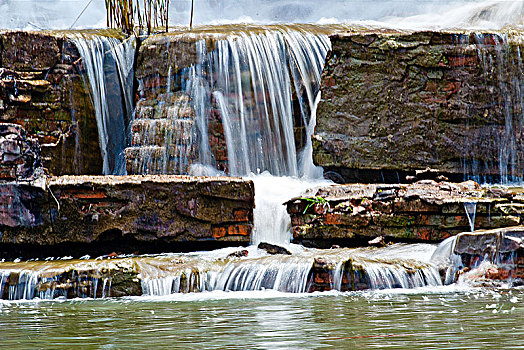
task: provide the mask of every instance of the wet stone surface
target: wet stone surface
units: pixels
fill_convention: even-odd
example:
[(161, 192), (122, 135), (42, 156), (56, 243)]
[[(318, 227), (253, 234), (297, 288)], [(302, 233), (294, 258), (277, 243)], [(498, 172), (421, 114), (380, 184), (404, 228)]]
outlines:
[[(360, 245), (374, 238), (382, 236), (387, 240), (400, 241), (417, 241), (438, 242), (452, 235), (471, 230), (470, 220), (474, 220), (474, 228), (479, 229), (487, 229), (520, 225), (521, 219), (523, 198), (519, 193), (499, 188), (482, 188), (472, 181), (462, 183), (436, 182), (429, 179), (412, 184), (400, 185), (367, 185), (361, 184), (335, 185), (312, 190), (301, 198), (296, 198), (287, 202), (287, 209), (291, 216), (293, 235), (296, 243), (327, 248), (334, 244), (351, 246)], [(466, 207), (470, 213), (468, 218)]]
[(332, 49), (327, 58), (321, 85), (322, 96), (317, 109), (317, 124), (313, 140), (315, 163), (328, 171), (334, 171), (346, 182), (403, 182), (412, 171), (431, 167), (458, 179), (464, 179), (465, 174), (496, 180), (501, 177), (505, 180), (521, 177), (524, 172), (523, 135), (524, 129), (519, 121), (522, 114), (522, 87), (524, 83), (522, 39), (522, 32), (501, 33), (389, 32), (331, 34)]
[(524, 285), (524, 226), (481, 231), (477, 231), (469, 233), (463, 233), (457, 236), (453, 252), (460, 256), (461, 266), (457, 266), (457, 270), (454, 277), (456, 281), (460, 278), (472, 281), (477, 284), (484, 284), (488, 285), (494, 282), (509, 282), (515, 285)]

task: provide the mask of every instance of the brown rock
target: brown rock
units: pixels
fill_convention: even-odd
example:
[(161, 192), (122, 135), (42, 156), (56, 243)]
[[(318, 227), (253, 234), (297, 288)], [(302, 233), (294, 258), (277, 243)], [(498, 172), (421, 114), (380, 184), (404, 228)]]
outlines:
[[(120, 242), (124, 244), (128, 241), (168, 243), (173, 242), (202, 242), (217, 240), (234, 244), (249, 243), (253, 224), (254, 191), (252, 182), (234, 178), (208, 178), (173, 176), (82, 176), (52, 177), (48, 182), (46, 190), (28, 185), (0, 185), (0, 202), (4, 203), (0, 210), (1, 243), (53, 246), (59, 244), (86, 244), (94, 242)], [(239, 218), (235, 215), (239, 210), (246, 214)]]
[[(524, 174), (524, 130), (519, 121), (522, 97), (517, 87), (522, 85), (522, 73), (518, 63), (523, 59), (522, 43), (518, 41), (519, 34), (507, 38), (500, 34), (465, 34), (430, 32), (399, 33), (383, 32), (331, 34), (332, 49), (327, 58), (321, 85), (322, 97), (317, 110), (317, 125), (313, 141), (315, 163), (328, 171), (336, 171), (348, 182), (360, 177), (360, 181), (384, 181), (373, 177), (373, 170), (393, 182), (402, 175), (413, 176), (413, 170), (432, 168), (417, 175), (441, 181), (446, 177), (455, 180), (462, 179), (464, 174), (497, 177), (503, 172), (516, 176)], [(481, 38), (492, 36), (494, 45), (483, 45)], [(509, 81), (516, 77), (521, 82), (512, 87)], [(370, 174), (362, 179), (368, 169)], [(507, 153), (499, 151), (507, 148)]]

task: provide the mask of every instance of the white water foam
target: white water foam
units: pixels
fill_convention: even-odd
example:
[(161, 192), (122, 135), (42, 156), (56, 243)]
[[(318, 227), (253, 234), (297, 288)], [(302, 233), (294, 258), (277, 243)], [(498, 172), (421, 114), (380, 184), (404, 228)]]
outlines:
[[(237, 23), (339, 23), (372, 21), (376, 24), (400, 27), (424, 29), (433, 28), (487, 28), (496, 29), (508, 25), (524, 25), (523, 0), (429, 0), (425, 1), (409, 0), (405, 1), (383, 0), (360, 1), (356, 0), (327, 0), (323, 1), (311, 0), (220, 0), (199, 0), (195, 2), (193, 23), (197, 25)], [(81, 0), (49, 0), (45, 1), (35, 0), (2, 0), (0, 4), (0, 10), (5, 16), (0, 17), (0, 28), (13, 29), (69, 29), (88, 2)], [(75, 28), (97, 28), (105, 26), (105, 3), (101, 0), (93, 0), (75, 24)], [(191, 0), (172, 0), (169, 13), (171, 25), (188, 25), (190, 20)]]
[(253, 244), (264, 242), (276, 244), (288, 244), (291, 240), (291, 221), (284, 203), (292, 198), (299, 196), (308, 189), (319, 186), (329, 185), (331, 182), (323, 180), (315, 180), (301, 179), (290, 177), (275, 177), (265, 172), (259, 175), (252, 174), (247, 178), (253, 180), (255, 187), (255, 199), (254, 220), (255, 228), (252, 239)]

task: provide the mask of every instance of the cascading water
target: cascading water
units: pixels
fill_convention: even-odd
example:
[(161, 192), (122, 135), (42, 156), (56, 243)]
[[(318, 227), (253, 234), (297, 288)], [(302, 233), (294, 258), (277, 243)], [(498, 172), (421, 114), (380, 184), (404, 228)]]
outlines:
[[(212, 37), (195, 41), (196, 59), (191, 66), (179, 71), (170, 65), (164, 93), (151, 92), (155, 95), (154, 106), (149, 107), (147, 97), (139, 101), (134, 126), (133, 146), (125, 150), (134, 173), (187, 173), (189, 164), (193, 164), (192, 173), (197, 174), (199, 170), (214, 167), (231, 175), (240, 176), (267, 171), (276, 176), (293, 176), (320, 177), (318, 172), (310, 163), (311, 157), (301, 157), (300, 152), (307, 154), (311, 152), (310, 135), (313, 131), (315, 121), (312, 117), (319, 89), (320, 77), (330, 43), (327, 35), (282, 27), (270, 30), (232, 32), (224, 39)], [(180, 133), (173, 131), (181, 120), (187, 120), (188, 126), (194, 122), (193, 132), (183, 131), (188, 141), (184, 153), (176, 152), (181, 149)], [(185, 118), (176, 113), (164, 116), (159, 111), (160, 107), (180, 111), (188, 110), (187, 102), (191, 105)], [(162, 148), (160, 157), (153, 151), (136, 156), (134, 154), (152, 145)], [(191, 159), (194, 148), (199, 153), (195, 160)], [(178, 96), (187, 96), (187, 100), (172, 98)], [(161, 145), (152, 140), (162, 139)], [(161, 122), (163, 127), (156, 127)]]
[[(134, 42), (101, 36), (71, 36), (82, 57), (96, 112), (105, 174), (123, 174), (126, 170), (123, 157), (124, 147), (131, 143), (129, 154), (135, 153), (131, 168), (135, 173), (181, 173), (185, 172), (215, 174), (225, 171), (231, 175), (264, 174), (254, 177), (257, 194), (253, 243), (266, 242), (288, 244), (290, 239), (289, 218), (281, 203), (314, 185), (289, 178), (277, 180), (269, 175), (314, 178), (320, 177), (311, 160), (311, 136), (315, 123), (315, 111), (319, 96), (319, 82), (325, 58), (330, 45), (327, 35), (282, 27), (276, 30), (240, 31), (212, 39), (212, 46), (204, 39), (195, 41), (196, 61), (181, 72), (173, 72), (170, 66), (165, 89), (154, 106), (139, 102), (131, 139), (126, 126), (132, 122), (129, 114), (132, 110), (131, 92)], [(403, 245), (381, 249), (335, 249), (321, 253), (325, 256), (319, 260), (319, 250), (288, 246), (294, 254), (271, 256), (253, 247), (248, 248), (248, 256), (240, 258), (228, 256), (233, 250), (129, 259), (128, 264), (136, 270), (143, 294), (152, 295), (216, 290), (235, 291), (271, 289), (295, 293), (319, 290), (346, 290), (420, 287), (441, 285), (441, 281), (436, 267), (428, 262), (435, 246), (423, 245), (424, 254), (410, 257)], [(87, 277), (78, 275), (64, 280), (64, 273), (51, 273), (44, 269), (29, 270), (13, 267), (0, 269), (0, 293), (10, 299), (51, 298), (69, 295), (65, 290), (77, 289), (72, 295), (93, 297), (110, 295), (111, 278), (103, 275), (107, 268), (94, 262)], [(515, 152), (511, 142), (507, 151), (501, 150), (501, 178), (511, 172)], [(212, 118), (219, 119), (226, 147), (218, 150), (209, 125)], [(512, 81), (518, 96), (522, 96), (522, 84), (518, 76)], [(522, 2), (514, 2), (513, 13), (522, 12)], [(511, 139), (512, 124), (508, 122), (506, 138)], [(500, 11), (493, 10), (491, 18), (499, 18)], [(491, 57), (481, 57), (484, 62), (495, 63)], [(473, 27), (478, 16), (470, 16)], [(515, 63), (522, 73), (522, 61)]]
[[(244, 175), (265, 173), (260, 176), (251, 176), (255, 183), (257, 193), (264, 194), (256, 196), (254, 244), (262, 241), (286, 245), (290, 240), (290, 219), (282, 203), (316, 184), (289, 178), (278, 178), (273, 176), (288, 176), (320, 179), (322, 173), (312, 163), (311, 135), (314, 129), (315, 119), (314, 113), (319, 93), (320, 76), (330, 43), (327, 35), (281, 27), (277, 29), (248, 32), (234, 32), (225, 39), (211, 39), (212, 45), (201, 39), (196, 42), (196, 62), (182, 72), (176, 72), (170, 65), (164, 93), (159, 94), (160, 103), (155, 107), (155, 116), (160, 105), (177, 111), (191, 109), (191, 118), (186, 119), (194, 124), (194, 131), (189, 133), (192, 144), (187, 149), (198, 149), (198, 163), (191, 164), (189, 172), (194, 175), (216, 175), (226, 169), (230, 175)], [(170, 157), (175, 149), (180, 149), (179, 133), (173, 132), (173, 126), (160, 132), (153, 126), (163, 119), (156, 117), (145, 120), (140, 117), (149, 111), (144, 99), (138, 103), (136, 120), (134, 126), (136, 144), (147, 144), (146, 140), (163, 139), (162, 144), (151, 147), (130, 147), (126, 151), (131, 162), (130, 168), (137, 173), (185, 173), (190, 162), (191, 150), (178, 157)], [(227, 158), (217, 149), (219, 141), (210, 123), (217, 124), (217, 117), (222, 130)], [(177, 94), (188, 98), (182, 102), (171, 97)], [(167, 120), (180, 120), (180, 116), (174, 115)], [(161, 147), (162, 156), (158, 157), (155, 153)], [(149, 125), (145, 128), (139, 128), (138, 123)], [(302, 144), (297, 144), (295, 139), (301, 139)], [(138, 158), (132, 154), (142, 152)]]
[(133, 110), (132, 92), (133, 84), (133, 67), (135, 48), (135, 41), (133, 37), (122, 42), (116, 38), (99, 35), (87, 35), (75, 33), (70, 35), (82, 58), (82, 66), (85, 71), (84, 85), (89, 86), (90, 95), (95, 109), (99, 137), (99, 141), (103, 162), (103, 174), (108, 175), (122, 175), (126, 173), (124, 150), (129, 138), (129, 132), (128, 128)]
[[(200, 0), (194, 2), (194, 24), (200, 25), (209, 24), (244, 23), (332, 23), (380, 21), (382, 25), (413, 28), (498, 28), (510, 24), (523, 24), (524, 1), (520, 0), (432, 0), (422, 1), (410, 0), (401, 2), (390, 0), (352, 1), (328, 0), (320, 2), (316, 0), (267, 0), (263, 1), (243, 0)], [(0, 17), (0, 27), (5, 28), (28, 29), (68, 29), (74, 24), (74, 28), (99, 28), (105, 26), (105, 3), (101, 0), (92, 1), (82, 16), (78, 17), (86, 2), (79, 0), (50, 0), (46, 1), (30, 0), (21, 2), (16, 0), (5, 0), (0, 3), (0, 11), (9, 15)], [(171, 1), (169, 12), (170, 23), (174, 25), (188, 25), (191, 11), (191, 0)]]
[[(511, 47), (508, 42), (507, 35), (494, 36), (487, 38), (484, 35), (476, 34), (475, 39), (479, 60), (487, 77), (492, 76), (496, 83), (495, 87), (499, 89), (504, 99), (500, 104), (503, 106), (502, 114), (503, 112), (505, 126), (504, 133), (500, 135), (499, 162), (498, 166), (500, 177), (501, 184), (522, 183), (522, 174), (520, 174), (520, 165), (524, 161), (518, 148), (518, 141), (524, 131), (522, 121), (524, 117), (524, 70), (519, 46)], [(492, 46), (495, 50), (482, 50), (488, 46)], [(510, 55), (510, 50), (517, 50), (516, 55)]]
[(470, 228), (470, 229), (472, 233), (475, 229), (475, 222), (477, 207), (477, 202), (464, 202), (464, 207)]
[[(335, 249), (328, 253), (325, 264), (320, 264), (315, 257), (321, 252), (290, 245), (290, 219), (282, 203), (313, 186), (320, 185), (319, 172), (312, 163), (310, 138), (315, 124), (315, 110), (319, 95), (320, 76), (330, 43), (327, 35), (283, 28), (272, 31), (266, 30), (259, 33), (240, 32), (214, 42), (214, 50), (209, 50), (205, 39), (196, 41), (197, 62), (183, 71), (168, 75), (165, 90), (160, 92), (154, 106), (139, 101), (133, 128), (132, 146), (126, 150), (126, 155), (141, 153), (134, 157), (130, 168), (139, 173), (180, 173), (189, 165), (192, 149), (198, 149), (198, 163), (191, 166), (192, 173), (218, 174), (219, 168), (209, 127), (210, 110), (217, 110), (224, 133), (228, 159), (223, 168), (233, 175), (250, 175), (256, 186), (255, 228), (252, 243), (268, 242), (285, 245), (294, 253), (290, 256), (270, 256), (251, 246), (247, 258), (229, 258), (220, 252), (212, 253), (210, 258), (205, 255), (182, 255), (173, 260), (167, 256), (137, 261), (143, 294), (152, 295), (220, 290), (237, 291), (270, 289), (297, 293), (318, 290), (343, 290), (397, 288), (409, 288), (441, 285), (437, 270), (430, 264), (417, 258), (377, 257), (377, 250)], [(103, 81), (99, 72), (89, 74), (90, 82)], [(302, 129), (302, 144), (296, 144), (297, 126)], [(104, 122), (108, 115), (100, 112), (103, 131), (107, 126)], [(177, 128), (180, 123), (188, 124), (188, 128)], [(108, 283), (97, 280), (97, 285)], [(45, 297), (57, 296), (54, 292)], [(188, 146), (180, 153), (181, 146)], [(96, 288), (90, 295), (96, 295)]]
[(141, 287), (141, 294), (158, 296), (180, 293), (216, 291), (250, 291), (270, 289), (282, 292), (297, 293), (330, 290), (346, 291), (367, 289), (410, 288), (442, 285), (437, 269), (429, 263), (429, 257), (436, 247), (426, 244), (421, 244), (413, 246), (397, 245), (382, 249), (370, 248), (321, 250), (295, 247), (293, 255), (270, 255), (253, 246), (247, 248), (245, 257), (237, 257), (238, 248), (229, 248), (208, 252), (181, 254), (165, 254), (157, 256), (98, 260), (65, 260), (0, 263), (0, 298), (12, 300), (29, 299), (55, 299), (61, 297), (88, 297), (95, 298), (111, 296), (122, 292), (122, 288), (128, 291)]
[(274, 176), (295, 176), (304, 175), (299, 168), (294, 130), (293, 97), (293, 86), (300, 109), (300, 117), (305, 124), (309, 125), (309, 118), (318, 90), (322, 68), (329, 45), (327, 36), (290, 31), (280, 32), (276, 31), (258, 35), (249, 35), (242, 33), (238, 38), (232, 37), (218, 42), (216, 52), (210, 52), (206, 69), (208, 75), (214, 72), (217, 77), (209, 86), (221, 112), (227, 145), (229, 171), (230, 175), (244, 175), (268, 170)]

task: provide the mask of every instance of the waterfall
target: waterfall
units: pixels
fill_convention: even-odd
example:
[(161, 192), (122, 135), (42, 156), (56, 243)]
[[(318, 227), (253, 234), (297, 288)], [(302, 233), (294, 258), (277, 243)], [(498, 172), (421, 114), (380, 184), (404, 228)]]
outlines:
[[(520, 0), (428, 0), (424, 1), (408, 0), (402, 2), (391, 0), (377, 0), (344, 2), (339, 0), (282, 0), (278, 1), (248, 0), (199, 0), (194, 3), (194, 23), (198, 25), (236, 23), (340, 23), (352, 21), (382, 21), (389, 25), (424, 28), (433, 27), (441, 28), (460, 27), (469, 28), (473, 27), (498, 28), (510, 24), (522, 24), (524, 2)], [(27, 0), (23, 1), (13, 0), (3, 0), (0, 4), (0, 10), (10, 15), (0, 17), (0, 27), (7, 29), (69, 29), (76, 19), (76, 28), (98, 28), (106, 25), (104, 0), (93, 0), (83, 15), (77, 18), (87, 2), (79, 0)], [(189, 1), (171, 1), (169, 12), (170, 23), (177, 25), (188, 25), (191, 6)]]
[(0, 262), (0, 299), (14, 300), (70, 298), (102, 298), (118, 295), (154, 295), (158, 296), (180, 293), (222, 291), (248, 291), (269, 289), (290, 293), (301, 293), (332, 290), (347, 291), (370, 289), (413, 288), (428, 286), (438, 286), (442, 284), (436, 267), (429, 263), (429, 257), (435, 249), (434, 245), (422, 244), (410, 246), (399, 244), (380, 249), (370, 248), (318, 250), (301, 248), (290, 255), (270, 255), (253, 246), (246, 248), (246, 256), (238, 257), (234, 255), (236, 248), (229, 248), (208, 252), (90, 260), (58, 260), (23, 262)]
[(95, 35), (89, 35), (74, 33), (69, 36), (75, 44), (82, 58), (82, 67), (85, 71), (84, 84), (89, 87), (90, 95), (95, 111), (99, 137), (99, 141), (103, 162), (103, 175), (122, 175), (126, 173), (124, 154), (124, 149), (128, 142), (129, 136), (129, 131), (128, 127), (133, 109), (132, 91), (133, 85), (133, 70), (135, 47), (135, 39), (131, 38), (122, 42), (118, 38)]
[[(493, 128), (486, 130), (487, 136), (479, 138), (475, 131), (467, 133), (464, 152), (463, 166), (465, 180), (470, 179), (480, 183), (499, 183), (505, 185), (522, 183), (523, 179), (521, 172), (522, 165), (524, 161), (522, 152), (518, 146), (524, 132), (524, 67), (522, 63), (522, 55), (520, 46), (524, 39), (519, 32), (505, 31), (507, 32), (464, 35), (455, 43), (462, 46), (466, 55), (476, 54), (483, 79), (483, 85), (496, 92), (492, 96), (488, 93), (485, 99), (485, 110), (472, 112), (466, 120), (464, 126), (465, 130), (474, 130), (478, 127), (476, 119), (481, 118), (486, 120), (493, 119), (504, 126), (502, 130)], [(483, 154), (487, 142), (490, 148), (492, 143), (498, 146), (498, 154)], [(486, 176), (479, 175), (486, 172), (490, 174)], [(472, 88), (469, 93), (474, 93)]]
[(79, 273), (74, 273), (70, 274), (66, 272), (56, 273), (50, 272), (43, 269), (11, 269), (6, 270), (0, 270), (0, 299), (3, 297), (8, 300), (29, 300), (37, 298), (45, 300), (55, 299), (61, 297), (72, 297), (89, 298), (105, 297), (109, 296), (110, 286), (107, 278), (101, 278), (95, 274), (90, 275)]
[(475, 229), (475, 221), (477, 206), (477, 202), (464, 202), (464, 207), (470, 228), (470, 230), (472, 233)]
[(443, 278), (444, 284), (448, 285), (454, 283), (457, 271), (463, 267), (462, 262), (460, 255), (454, 253), (454, 251), (457, 239), (456, 235), (447, 238), (439, 244), (432, 256), (431, 261), (439, 270), (443, 271)]
[[(331, 290), (342, 291), (370, 289), (411, 288), (442, 285), (437, 269), (426, 261), (435, 247), (422, 244), (425, 258), (416, 260), (406, 252), (403, 245), (385, 248), (383, 252), (372, 249), (336, 249), (321, 253), (326, 255), (325, 259), (315, 258), (321, 252), (317, 250), (307, 250), (291, 255), (264, 255), (253, 247), (249, 248), (249, 256), (242, 258), (228, 258), (228, 261), (218, 264), (222, 259), (216, 257), (210, 261), (203, 257), (190, 263), (185, 262), (167, 269), (154, 269), (144, 268), (141, 284), (144, 295), (154, 295), (158, 296), (179, 293), (219, 291), (248, 291), (269, 289), (283, 292), (296, 293)], [(325, 260), (324, 265), (318, 265), (319, 260)]]
[[(318, 91), (321, 73), (325, 57), (330, 46), (328, 36), (296, 31), (268, 31), (262, 34), (241, 33), (218, 42), (216, 50), (209, 52), (200, 52), (201, 57), (205, 57), (200, 75), (215, 76), (213, 81), (202, 79), (198, 81), (209, 83), (205, 88), (215, 100), (221, 114), (227, 147), (229, 174), (234, 175), (244, 175), (266, 171), (276, 176), (304, 176), (303, 169), (299, 169), (299, 160), (294, 128), (301, 124), (307, 128)], [(296, 115), (294, 111), (294, 103), (298, 104), (300, 112)], [(205, 163), (210, 158), (201, 155), (200, 160)], [(205, 45), (198, 45), (199, 50), (205, 50)], [(206, 130), (204, 122), (200, 130)]]
[[(479, 60), (483, 69), (487, 80), (496, 80), (493, 82), (487, 81), (500, 91), (503, 101), (493, 101), (494, 105), (498, 103), (503, 106), (502, 113), (504, 117), (504, 133), (499, 136), (499, 168), (500, 180), (501, 184), (520, 183), (523, 179), (520, 169), (524, 161), (522, 154), (518, 147), (524, 128), (523, 122), (524, 116), (524, 70), (519, 46), (512, 48), (508, 40), (507, 34), (497, 35), (487, 35), (476, 34), (475, 41)], [(510, 55), (511, 49), (516, 49), (516, 54)], [(490, 45), (495, 49), (489, 50)]]
[[(319, 92), (320, 78), (326, 55), (331, 45), (327, 35), (281, 27), (271, 30), (230, 32), (225, 38), (215, 37), (197, 40), (194, 44), (196, 53), (195, 61), (192, 65), (181, 70), (169, 68), (165, 93), (152, 92), (156, 97), (152, 107), (148, 105), (151, 97), (143, 98), (137, 105), (137, 119), (133, 126), (133, 146), (125, 150), (133, 173), (185, 173), (212, 167), (234, 176), (240, 176), (267, 171), (275, 176), (300, 176), (319, 177), (319, 173), (310, 163), (310, 157), (301, 157), (301, 153), (311, 153), (310, 135), (313, 131), (315, 121), (313, 117)], [(193, 133), (185, 132), (190, 141), (182, 153), (176, 153), (181, 144), (179, 133), (169, 133), (181, 119), (194, 124)], [(140, 156), (133, 155), (154, 145), (161, 148), (157, 153), (144, 151)], [(160, 105), (175, 110), (171, 115), (159, 113)], [(172, 96), (188, 96), (183, 102)], [(183, 116), (179, 115), (181, 110), (190, 110)], [(163, 139), (162, 145), (151, 140)], [(163, 122), (163, 127), (153, 126)]]
[[(151, 90), (146, 89), (147, 81), (140, 81), (143, 98), (137, 103), (131, 147), (126, 149), (127, 168), (131, 174), (172, 174), (213, 175), (227, 174), (237, 176), (255, 174), (263, 176), (251, 176), (256, 186), (255, 230), (252, 241), (256, 244), (262, 241), (280, 244), (290, 243), (290, 219), (282, 203), (319, 183), (303, 182), (287, 177), (320, 179), (323, 171), (313, 165), (311, 138), (316, 121), (315, 112), (318, 101), (321, 73), (330, 43), (328, 35), (281, 27), (270, 30), (233, 32), (228, 35), (197, 40), (193, 44), (196, 52), (192, 66), (181, 68), (174, 66), (164, 67), (168, 74), (164, 84)], [(166, 44), (166, 52), (170, 47), (169, 39)], [(158, 75), (153, 79), (162, 80)]]

